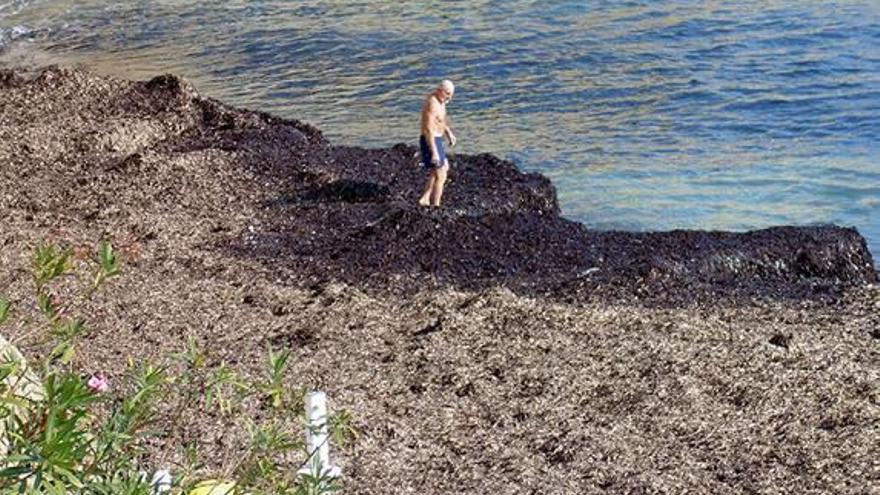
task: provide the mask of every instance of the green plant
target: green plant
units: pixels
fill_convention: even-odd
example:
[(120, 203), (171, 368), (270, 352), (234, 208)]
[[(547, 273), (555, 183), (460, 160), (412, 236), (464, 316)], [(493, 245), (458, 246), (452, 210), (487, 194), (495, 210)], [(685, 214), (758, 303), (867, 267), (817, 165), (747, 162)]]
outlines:
[(283, 380), (290, 354), (289, 350), (276, 353), (270, 348), (268, 351), (268, 381), (261, 386), (268, 397), (273, 408), (280, 409), (285, 402), (286, 391)]
[(8, 455), (0, 474), (0, 488), (15, 487), (21, 492), (28, 490), (38, 494), (42, 491), (64, 493), (64, 487), (69, 486), (80, 489), (85, 485), (79, 464), (89, 454), (90, 438), (84, 427), (88, 408), (97, 398), (78, 377), (71, 375), (59, 376), (53, 373), (48, 375), (44, 381), (45, 400), (32, 402), (22, 414), (11, 414), (7, 416), (6, 433), (10, 442)]
[(186, 352), (180, 353), (172, 354), (173, 358), (183, 363), (189, 373), (193, 373), (205, 366), (206, 362), (206, 356), (202, 353), (193, 337), (189, 336), (187, 340)]
[(151, 365), (143, 365), (134, 372), (133, 379), (134, 389), (130, 395), (124, 398), (120, 404), (115, 406), (94, 441), (94, 452), (89, 465), (100, 466), (105, 470), (113, 473), (127, 470), (134, 470), (136, 466), (132, 461), (141, 451), (140, 447), (134, 440), (153, 421), (156, 410), (155, 401), (163, 396), (164, 386), (167, 382), (164, 370)]
[[(267, 373), (259, 382), (250, 382), (224, 364), (211, 371), (209, 357), (191, 337), (184, 352), (169, 356), (168, 365), (130, 364), (127, 375), (118, 377), (111, 390), (107, 378), (99, 374), (89, 377), (75, 371), (76, 345), (89, 331), (84, 319), (72, 315), (75, 298), (54, 285), (61, 278), (81, 279), (69, 249), (51, 245), (39, 245), (33, 260), (35, 307), (44, 316), (40, 329), (49, 350), (33, 371), (40, 375), (41, 391), (29, 397), (20, 388), (25, 365), (16, 357), (0, 356), (0, 493), (52, 494), (143, 495), (153, 492), (141, 465), (150, 435), (160, 434), (168, 438), (186, 438), (181, 418), (184, 411), (218, 409), (224, 421), (238, 421), (234, 414), (242, 403), (268, 403), (270, 414), (259, 421), (247, 420), (248, 449), (220, 472), (236, 482), (217, 482), (216, 486), (235, 486), (236, 493), (305, 495), (330, 493), (341, 489), (340, 481), (314, 465), (310, 474), (298, 474), (298, 469), (313, 459), (302, 437), (304, 388), (289, 388), (285, 382), (291, 351), (268, 351)], [(180, 443), (186, 458), (172, 484), (172, 494), (182, 494), (200, 485), (201, 453), (206, 447), (196, 437)], [(109, 280), (121, 273), (120, 262), (109, 242), (103, 241), (94, 260), (83, 296), (88, 300)], [(345, 410), (327, 419), (332, 440), (342, 446), (359, 436), (350, 413)], [(0, 296), (0, 325), (12, 316), (12, 303)], [(168, 372), (173, 366), (184, 369), (178, 376)], [(159, 425), (172, 423), (172, 431), (163, 431)], [(68, 294), (66, 302), (59, 302), (58, 292)]]
[(337, 478), (329, 474), (319, 462), (316, 460), (311, 463), (308, 473), (302, 474), (302, 478), (300, 482), (293, 492), (294, 495), (323, 495), (340, 491), (342, 487)]
[(42, 244), (37, 246), (34, 261), (34, 277), (37, 292), (40, 293), (46, 284), (59, 277), (70, 272), (74, 268), (71, 262), (72, 252), (69, 248), (63, 249), (51, 244), (46, 246)]
[(337, 445), (343, 448), (350, 442), (357, 440), (361, 432), (355, 427), (353, 415), (346, 408), (334, 415), (330, 415), (327, 420), (330, 437)]
[(235, 412), (237, 406), (246, 397), (248, 390), (248, 385), (236, 372), (224, 364), (221, 364), (208, 381), (206, 387), (205, 403), (208, 408), (212, 407), (216, 403), (221, 413), (229, 415)]
[(95, 273), (93, 281), (92, 290), (95, 290), (103, 284), (108, 279), (119, 274), (120, 270), (119, 261), (111, 245), (108, 241), (104, 240), (101, 244), (98, 255), (98, 266)]

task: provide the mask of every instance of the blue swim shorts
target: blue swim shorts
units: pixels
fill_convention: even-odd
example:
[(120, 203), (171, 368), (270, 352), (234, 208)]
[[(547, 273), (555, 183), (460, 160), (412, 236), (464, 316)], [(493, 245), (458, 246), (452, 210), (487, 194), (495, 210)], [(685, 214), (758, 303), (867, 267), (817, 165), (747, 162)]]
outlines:
[[(423, 166), (430, 168), (434, 167), (431, 158), (431, 151), (427, 140), (424, 135), (420, 135), (420, 143), (421, 159)], [(443, 137), (434, 137), (439, 159), (439, 166), (443, 166), (447, 159), (445, 152)]]

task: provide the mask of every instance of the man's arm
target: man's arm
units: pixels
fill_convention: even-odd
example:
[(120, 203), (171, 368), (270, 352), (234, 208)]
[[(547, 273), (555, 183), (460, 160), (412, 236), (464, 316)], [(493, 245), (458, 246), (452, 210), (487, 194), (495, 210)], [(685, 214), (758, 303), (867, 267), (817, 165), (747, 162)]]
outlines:
[(456, 142), (456, 138), (452, 131), (451, 123), (451, 119), (447, 113), (445, 120), (445, 128), (444, 133), (449, 141), (451, 146), (455, 146)]
[(437, 150), (433, 132), (431, 128), (431, 122), (436, 118), (437, 108), (432, 96), (428, 100), (423, 111), (421, 132), (428, 143), (429, 148), (431, 152), (432, 162), (439, 165), (439, 155)]

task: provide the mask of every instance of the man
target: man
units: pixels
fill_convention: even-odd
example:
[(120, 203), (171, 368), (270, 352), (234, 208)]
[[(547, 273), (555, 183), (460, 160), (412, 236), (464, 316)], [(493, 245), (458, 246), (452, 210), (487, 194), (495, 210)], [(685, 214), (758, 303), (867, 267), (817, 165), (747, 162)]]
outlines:
[(446, 104), (452, 99), (454, 92), (454, 84), (448, 80), (444, 80), (433, 92), (426, 97), (421, 114), (420, 150), (423, 165), (429, 169), (430, 174), (427, 180), (424, 192), (419, 201), (421, 206), (439, 206), (447, 176), (449, 164), (444, 147), (444, 136), (448, 139), (450, 146), (455, 146), (456, 138), (452, 132), (446, 110)]

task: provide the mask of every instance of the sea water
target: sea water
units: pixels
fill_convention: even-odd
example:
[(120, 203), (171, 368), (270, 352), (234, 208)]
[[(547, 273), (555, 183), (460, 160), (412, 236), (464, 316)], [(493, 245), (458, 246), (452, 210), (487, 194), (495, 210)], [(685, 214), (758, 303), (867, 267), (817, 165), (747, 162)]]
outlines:
[(444, 77), (454, 80), (458, 89), (449, 109), (459, 141), (457, 153), (490, 152), (515, 161), (523, 170), (544, 173), (555, 182), (564, 215), (598, 229), (652, 230), (685, 229), (747, 230), (776, 225), (836, 224), (856, 227), (867, 239), (875, 257), (880, 256), (880, 0), (828, 1), (775, 0), (687, 1), (325, 1), (198, 1), (0, 0), (0, 63), (82, 63), (99, 72), (140, 79), (171, 71), (191, 79), (202, 93), (236, 105), (309, 121), (337, 143), (381, 147), (400, 142), (416, 144), (421, 99)]

